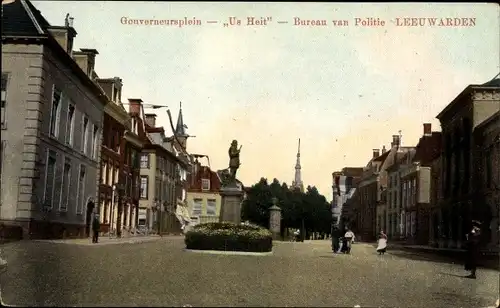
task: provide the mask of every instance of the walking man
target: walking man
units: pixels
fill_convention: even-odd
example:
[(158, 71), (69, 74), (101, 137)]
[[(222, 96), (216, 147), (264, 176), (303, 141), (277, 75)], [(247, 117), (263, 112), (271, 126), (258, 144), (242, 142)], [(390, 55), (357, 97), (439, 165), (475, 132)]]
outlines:
[(472, 272), (466, 278), (476, 279), (476, 274), (477, 264), (480, 252), (480, 241), (481, 231), (480, 227), (481, 223), (479, 221), (473, 220), (472, 223), (472, 228), (470, 232), (466, 236), (466, 251), (465, 270)]
[(98, 243), (99, 232), (100, 228), (100, 223), (99, 216), (100, 215), (96, 214), (93, 219), (92, 226), (93, 235), (92, 239), (92, 243)]

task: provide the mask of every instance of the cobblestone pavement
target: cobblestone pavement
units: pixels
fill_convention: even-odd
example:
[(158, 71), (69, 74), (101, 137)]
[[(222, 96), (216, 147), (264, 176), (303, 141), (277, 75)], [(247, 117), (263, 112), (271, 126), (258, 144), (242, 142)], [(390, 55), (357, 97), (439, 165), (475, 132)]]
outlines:
[(193, 306), (284, 306), (363, 307), (489, 307), (498, 299), (499, 277), (497, 270), (479, 270), (477, 280), (464, 279), (462, 265), (409, 259), (401, 255), (376, 255), (373, 246), (366, 244), (355, 244), (351, 255), (332, 255), (329, 241), (293, 242), (276, 242), (273, 255), (263, 256), (215, 255), (185, 252), (182, 237), (160, 239), (148, 242), (122, 245), (70, 245), (52, 242), (24, 242), (12, 243), (1, 246), (2, 256), (8, 263), (4, 273), (0, 274), (3, 303), (15, 305), (56, 306), (182, 306), (187, 304)]

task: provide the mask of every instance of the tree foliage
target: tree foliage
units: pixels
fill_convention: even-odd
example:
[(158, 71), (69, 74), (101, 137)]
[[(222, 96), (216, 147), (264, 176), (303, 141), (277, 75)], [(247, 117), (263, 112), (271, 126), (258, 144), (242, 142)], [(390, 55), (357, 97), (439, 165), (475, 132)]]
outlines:
[(324, 196), (319, 193), (316, 187), (312, 186), (308, 186), (305, 193), (295, 190), (290, 190), (286, 183), (281, 183), (275, 178), (270, 185), (264, 177), (259, 182), (250, 187), (247, 192), (247, 196), (242, 205), (242, 218), (267, 228), (269, 224), (269, 209), (273, 204), (273, 197), (277, 198), (277, 205), (281, 208), (282, 218), (282, 227), (287, 228), (302, 228), (303, 223), (305, 228), (308, 232), (322, 232), (329, 233), (331, 228), (332, 217), (330, 205)]

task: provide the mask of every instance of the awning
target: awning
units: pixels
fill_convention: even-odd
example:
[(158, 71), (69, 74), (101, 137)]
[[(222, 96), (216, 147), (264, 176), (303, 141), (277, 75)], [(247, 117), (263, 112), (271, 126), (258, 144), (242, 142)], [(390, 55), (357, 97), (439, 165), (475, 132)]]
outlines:
[(184, 202), (178, 201), (177, 204), (175, 213), (174, 213), (177, 219), (178, 219), (182, 226), (183, 229), (184, 227), (184, 226), (189, 224), (192, 222), (191, 221), (188, 208), (186, 203)]

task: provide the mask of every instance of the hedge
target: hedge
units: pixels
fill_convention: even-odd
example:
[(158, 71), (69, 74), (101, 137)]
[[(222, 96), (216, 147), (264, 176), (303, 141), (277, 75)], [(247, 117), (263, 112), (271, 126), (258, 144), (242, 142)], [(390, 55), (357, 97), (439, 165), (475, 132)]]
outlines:
[(203, 250), (234, 251), (257, 252), (270, 252), (272, 249), (272, 235), (270, 231), (257, 225), (247, 224), (221, 223), (218, 222), (214, 223), (206, 223), (194, 226), (191, 230), (186, 233), (185, 238), (186, 249)]

